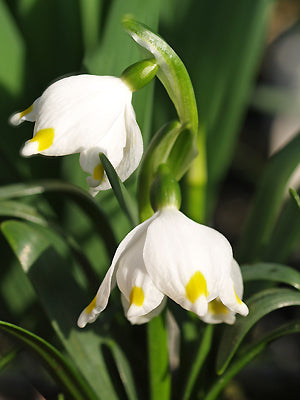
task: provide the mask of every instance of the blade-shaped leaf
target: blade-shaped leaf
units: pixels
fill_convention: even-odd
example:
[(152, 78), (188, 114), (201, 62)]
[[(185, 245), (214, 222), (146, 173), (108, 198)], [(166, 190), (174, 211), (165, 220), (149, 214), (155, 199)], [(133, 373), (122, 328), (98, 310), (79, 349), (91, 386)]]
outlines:
[(129, 16), (125, 16), (122, 21), (124, 27), (136, 42), (150, 52), (155, 58), (159, 66), (157, 75), (163, 84), (175, 106), (181, 123), (186, 125), (195, 135), (198, 131), (198, 115), (194, 92), (188, 73), (182, 61), (170, 46), (160, 37), (152, 32), (149, 28), (135, 20)]
[(88, 300), (85, 295), (76, 275), (70, 267), (70, 260), (63, 257), (52, 247), (53, 233), (48, 235), (46, 231), (42, 231), (38, 226), (18, 221), (5, 221), (1, 226), (2, 232), (10, 244), (22, 267), (32, 284), (57, 334), (74, 363), (90, 385), (98, 394), (100, 399), (108, 399), (117, 400), (117, 396), (107, 371), (104, 359), (100, 349), (103, 339), (100, 332), (95, 333), (95, 328), (82, 330), (76, 327), (76, 319), (84, 305), (88, 304)]
[(115, 195), (121, 207), (131, 223), (134, 226), (138, 224), (138, 215), (137, 206), (133, 199), (128, 192), (123, 184), (120, 180), (114, 168), (106, 156), (102, 152), (100, 155), (101, 164), (102, 163), (106, 173)]
[(257, 321), (267, 314), (277, 309), (284, 307), (296, 305), (300, 305), (300, 293), (297, 291), (289, 289), (280, 289), (276, 288), (263, 291), (253, 296), (246, 302), (249, 308), (249, 315), (246, 317), (242, 317), (238, 316), (236, 322), (233, 326), (227, 327), (224, 329), (222, 338), (219, 346), (217, 358), (217, 371), (220, 375), (224, 372), (246, 334)]
[(7, 216), (19, 218), (45, 226), (47, 225), (46, 219), (41, 215), (38, 212), (34, 207), (15, 201), (0, 201), (0, 216)]
[(245, 265), (241, 266), (241, 270), (244, 282), (252, 281), (257, 280), (265, 280), (279, 282), (288, 284), (300, 290), (300, 274), (297, 270), (285, 265), (278, 264), (272, 263), (258, 263), (250, 265)]
[(291, 321), (272, 330), (262, 337), (244, 348), (239, 354), (237, 359), (226, 371), (213, 385), (206, 395), (204, 400), (215, 400), (231, 379), (248, 364), (259, 354), (266, 348), (267, 344), (283, 336), (291, 334), (300, 332), (300, 320), (294, 320), (296, 321)]
[(263, 257), (265, 248), (271, 239), (272, 232), (282, 204), (284, 199), (284, 195), (287, 188), (287, 183), (289, 178), (299, 163), (300, 145), (300, 133), (294, 138), (288, 144), (274, 155), (270, 160), (259, 183), (254, 201), (252, 207), (240, 244), (238, 259), (244, 261), (254, 261), (259, 258)]
[(23, 344), (27, 346), (35, 352), (42, 360), (54, 378), (64, 389), (66, 394), (76, 400), (86, 400), (91, 399), (95, 400), (98, 398), (75, 368), (66, 360), (61, 353), (48, 342), (36, 335), (18, 326), (6, 322), (0, 321), (0, 329), (8, 333), (18, 339)]

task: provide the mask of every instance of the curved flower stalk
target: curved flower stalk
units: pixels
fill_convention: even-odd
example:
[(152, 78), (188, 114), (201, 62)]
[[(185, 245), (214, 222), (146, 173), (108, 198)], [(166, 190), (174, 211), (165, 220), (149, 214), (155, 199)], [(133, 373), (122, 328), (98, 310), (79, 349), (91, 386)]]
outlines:
[(48, 156), (61, 156), (80, 152), (80, 164), (83, 170), (91, 175), (87, 179), (92, 194), (97, 194), (99, 190), (105, 190), (111, 187), (99, 158), (99, 153), (104, 153), (113, 165), (122, 181), (128, 178), (137, 167), (140, 161), (143, 151), (142, 137), (131, 102), (132, 96), (132, 89), (120, 78), (109, 76), (79, 75), (64, 78), (50, 85), (38, 99), (27, 109), (12, 116), (9, 121), (14, 125), (18, 125), (25, 120), (35, 122), (33, 134), (33, 138), (27, 141), (21, 151), (22, 156), (30, 156), (38, 153)]
[(106, 308), (111, 291), (117, 283), (122, 295), (122, 301), (125, 313), (130, 322), (134, 324), (139, 324), (147, 322), (162, 310), (166, 296), (173, 300), (185, 309), (193, 312), (205, 321), (211, 323), (225, 322), (234, 323), (234, 314), (239, 313), (244, 316), (248, 314), (248, 309), (241, 299), (243, 289), (238, 265), (233, 258), (231, 246), (225, 237), (214, 229), (196, 223), (188, 218), (173, 205), (163, 205), (152, 217), (136, 227), (128, 234), (118, 247), (110, 267), (93, 301), (81, 314), (78, 320), (79, 327), (84, 327), (87, 323), (94, 322), (100, 313)]

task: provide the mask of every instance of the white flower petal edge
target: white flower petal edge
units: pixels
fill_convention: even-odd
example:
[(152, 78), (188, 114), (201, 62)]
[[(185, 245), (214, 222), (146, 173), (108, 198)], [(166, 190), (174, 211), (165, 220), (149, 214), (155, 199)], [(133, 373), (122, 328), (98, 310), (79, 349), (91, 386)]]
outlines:
[(25, 156), (30, 156), (38, 153), (49, 156), (61, 156), (76, 153), (81, 153), (80, 164), (85, 171), (91, 174), (88, 180), (94, 194), (100, 190), (104, 190), (111, 187), (99, 164), (99, 153), (104, 152), (123, 181), (135, 170), (139, 163), (143, 152), (142, 137), (135, 118), (135, 114), (131, 104), (132, 92), (120, 78), (107, 76), (79, 75), (64, 78), (50, 85), (38, 99), (29, 108), (22, 112), (14, 114), (10, 119), (11, 124), (17, 125), (26, 120), (35, 122), (33, 138), (26, 142), (21, 152)]
[(118, 268), (118, 262), (124, 251), (131, 246), (134, 246), (135, 241), (139, 240), (139, 237), (144, 235), (145, 230), (152, 221), (152, 217), (136, 227), (130, 232), (127, 235), (119, 245), (113, 258), (112, 263), (101, 284), (96, 295), (90, 304), (83, 310), (78, 319), (77, 324), (80, 328), (85, 327), (87, 323), (91, 323), (94, 322), (101, 312), (106, 308), (109, 298), (111, 291), (116, 285), (116, 276)]
[[(201, 318), (204, 322), (208, 323), (212, 323), (216, 324), (224, 322), (228, 324), (232, 324), (236, 321), (235, 312), (226, 307), (222, 302), (218, 296), (217, 298), (212, 301), (208, 304), (208, 311), (206, 315)], [(240, 268), (238, 264), (234, 258), (232, 262), (231, 272), (231, 276), (237, 296), (242, 300), (243, 294), (243, 282), (241, 273)]]
[(164, 308), (166, 304), (167, 298), (164, 296), (162, 301), (161, 302), (157, 307), (147, 314), (138, 316), (128, 316), (128, 310), (130, 306), (130, 304), (126, 299), (124, 295), (122, 293), (121, 298), (122, 304), (124, 311), (124, 312), (131, 324), (139, 324), (137, 325), (143, 324), (148, 322), (153, 318), (161, 313)]
[(230, 274), (232, 255), (231, 247), (226, 238), (214, 229), (195, 223), (175, 208), (164, 208), (156, 213), (156, 217), (148, 229), (144, 250), (144, 262), (149, 275), (159, 290), (186, 309), (192, 311), (202, 318), (207, 312), (208, 302), (217, 297), (219, 293), (220, 285)]

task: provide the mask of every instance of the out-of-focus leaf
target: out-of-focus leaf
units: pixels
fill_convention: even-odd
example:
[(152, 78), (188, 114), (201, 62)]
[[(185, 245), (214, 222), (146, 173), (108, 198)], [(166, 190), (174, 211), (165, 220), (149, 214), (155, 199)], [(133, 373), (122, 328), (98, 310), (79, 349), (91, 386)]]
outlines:
[(297, 192), (292, 188), (290, 188), (289, 191), (291, 196), (294, 200), (296, 204), (298, 207), (299, 210), (300, 208), (300, 198)]
[(299, 163), (300, 145), (300, 132), (294, 139), (293, 139), (283, 148), (279, 151), (270, 159), (260, 180), (249, 217), (244, 230), (241, 240), (238, 255), (238, 259), (244, 262), (254, 261), (259, 258), (261, 259), (264, 255), (264, 251), (271, 239), (274, 226), (284, 199), (284, 195), (287, 188), (287, 183), (289, 178)]
[(148, 345), (149, 363), (150, 385), (150, 396), (151, 400), (167, 400), (171, 398), (171, 377), (169, 367), (169, 361), (167, 341), (167, 334), (162, 315), (160, 314), (148, 323)]
[(193, 88), (191, 83), (190, 78), (184, 65), (178, 56), (174, 51), (162, 38), (155, 34), (147, 27), (129, 16), (125, 16), (122, 21), (124, 27), (136, 42), (150, 52), (155, 58), (159, 66), (157, 75), (163, 84), (175, 106), (181, 123), (186, 125), (187, 129), (191, 130), (196, 135), (198, 131), (198, 118), (197, 107)]
[(88, 302), (81, 285), (70, 267), (70, 260), (63, 257), (52, 247), (52, 236), (41, 230), (39, 226), (17, 221), (4, 221), (1, 226), (2, 231), (10, 244), (22, 267), (32, 284), (54, 329), (74, 363), (90, 385), (98, 395), (100, 399), (108, 399), (117, 400), (117, 396), (107, 371), (104, 359), (101, 350), (102, 337), (100, 332), (95, 332), (95, 328), (81, 330), (76, 327), (76, 319), (82, 309)]
[(81, 16), (82, 26), (83, 41), (85, 50), (85, 54), (90, 54), (96, 47), (99, 41), (100, 37), (100, 19), (102, 11), (103, 4), (103, 0), (80, 0), (79, 4), (80, 6), (80, 12)]
[(7, 216), (19, 218), (43, 225), (47, 225), (47, 222), (43, 216), (39, 214), (37, 210), (35, 208), (23, 203), (15, 201), (0, 201), (0, 216)]
[(290, 190), (292, 198), (289, 198), (283, 208), (280, 214), (273, 230), (269, 241), (266, 246), (263, 257), (267, 261), (272, 261), (284, 263), (298, 247), (300, 242), (300, 225), (299, 198), (298, 193)]
[(138, 215), (137, 206), (133, 199), (123, 184), (120, 180), (114, 168), (106, 156), (102, 152), (100, 155), (101, 164), (102, 163), (110, 183), (117, 199), (121, 207), (131, 223), (134, 226), (138, 224)]
[[(21, 92), (24, 76), (24, 63), (25, 59), (24, 44), (22, 37), (14, 20), (4, 1), (2, 0), (0, 2), (0, 38), (1, 36), (0, 47), (1, 60), (0, 67), (0, 85), (1, 89), (5, 88), (9, 94), (15, 96)], [(4, 99), (1, 92), (0, 100), (4, 102)]]
[(279, 282), (288, 284), (300, 290), (300, 274), (297, 270), (285, 265), (278, 264), (272, 263), (257, 263), (250, 265), (245, 265), (241, 266), (241, 270), (244, 282), (252, 281), (257, 280), (265, 280)]
[(123, 384), (129, 400), (136, 400), (138, 399), (133, 378), (132, 375), (129, 363), (124, 354), (118, 345), (114, 341), (110, 340), (106, 340), (105, 344), (109, 346), (115, 361), (121, 380)]
[(49, 343), (36, 335), (18, 326), (6, 322), (0, 321), (0, 329), (8, 333), (18, 339), (23, 344), (27, 346), (31, 349), (41, 358), (48, 369), (57, 382), (64, 388), (66, 394), (76, 400), (88, 400), (90, 399), (95, 400), (98, 398), (82, 377), (65, 358), (62, 354)]
[(5, 354), (1, 356), (0, 361), (0, 372), (10, 364), (16, 357), (18, 353), (19, 349), (15, 349), (11, 350)]
[(242, 317), (238, 316), (235, 324), (229, 327), (229, 326), (224, 329), (218, 351), (217, 360), (217, 371), (220, 375), (224, 372), (240, 345), (247, 332), (251, 329), (254, 324), (267, 314), (277, 309), (284, 307), (296, 305), (300, 305), (300, 293), (297, 291), (289, 289), (282, 289), (277, 288), (273, 289), (270, 289), (260, 292), (249, 299), (246, 302), (249, 308), (249, 315), (246, 317)]
[(85, 212), (89, 215), (104, 242), (111, 257), (113, 256), (116, 246), (116, 242), (113, 231), (107, 217), (94, 198), (90, 196), (87, 192), (74, 185), (59, 181), (53, 180), (48, 181), (34, 182), (35, 183), (18, 184), (8, 185), (0, 188), (0, 199), (6, 199), (22, 197), (46, 193), (49, 192), (56, 192), (65, 195), (82, 207)]
[(239, 354), (236, 361), (232, 363), (232, 364), (226, 371), (213, 385), (204, 398), (204, 400), (215, 400), (231, 379), (251, 361), (259, 354), (264, 350), (269, 343), (283, 336), (291, 334), (300, 332), (300, 320), (295, 320), (282, 325), (268, 333), (254, 342), (245, 347)]

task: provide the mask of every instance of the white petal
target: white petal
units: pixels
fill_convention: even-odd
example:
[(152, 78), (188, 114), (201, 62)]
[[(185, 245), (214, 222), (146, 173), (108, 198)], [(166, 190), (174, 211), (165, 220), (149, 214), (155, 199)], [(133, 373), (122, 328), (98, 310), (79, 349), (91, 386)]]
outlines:
[(134, 317), (141, 316), (149, 313), (154, 309), (158, 307), (164, 296), (153, 283), (145, 268), (143, 258), (143, 249), (146, 236), (147, 226), (152, 223), (148, 219), (139, 235), (136, 234), (124, 251), (119, 259), (117, 275), (117, 283), (120, 290), (130, 304), (130, 306), (127, 312), (127, 318), (130, 319)]
[(249, 310), (245, 303), (243, 303), (239, 296), (236, 294), (234, 283), (231, 277), (229, 277), (225, 280), (224, 280), (222, 288), (221, 287), (219, 296), (223, 304), (227, 307), (232, 311), (236, 313), (238, 313), (244, 316), (248, 315)]
[(126, 248), (135, 242), (136, 238), (143, 234), (145, 229), (151, 221), (151, 218), (143, 223), (134, 228), (123, 240), (118, 247), (115, 254), (110, 267), (104, 279), (101, 284), (97, 293), (90, 305), (85, 308), (80, 315), (77, 322), (78, 326), (82, 328), (88, 323), (92, 323), (106, 307), (107, 305), (111, 290), (112, 290), (116, 283), (116, 274), (118, 267), (118, 263), (119, 259)]
[(213, 300), (218, 294), (218, 282), (223, 281), (225, 276), (230, 273), (232, 254), (231, 246), (224, 236), (212, 229), (196, 223), (185, 216), (175, 208), (165, 208), (155, 214), (155, 218), (148, 229), (144, 250), (144, 261), (148, 273), (158, 289), (183, 307), (194, 312), (200, 316), (204, 316), (207, 311), (207, 302)]
[(20, 124), (26, 120), (32, 122), (36, 121), (36, 116), (38, 108), (39, 98), (35, 100), (35, 101), (31, 106), (24, 110), (24, 111), (13, 114), (9, 119), (9, 121), (11, 124), (16, 126)]
[(97, 145), (109, 131), (119, 116), (124, 114), (126, 105), (131, 103), (132, 94), (126, 85), (118, 78), (107, 76), (79, 75), (62, 79), (49, 86), (42, 95), (40, 99), (39, 109), (36, 118), (36, 123), (34, 129), (34, 135), (41, 130), (53, 128), (55, 132), (53, 143), (49, 148), (39, 152), (46, 155), (59, 156), (79, 152)]
[(122, 293), (121, 298), (122, 303), (124, 311), (124, 312), (127, 316), (127, 317), (131, 324), (135, 324), (139, 325), (142, 324), (149, 322), (151, 319), (160, 314), (165, 306), (166, 302), (166, 297), (163, 297), (163, 299), (159, 306), (157, 307), (147, 314), (139, 316), (134, 316), (128, 317), (127, 313), (129, 308), (130, 304), (126, 299), (124, 295)]

